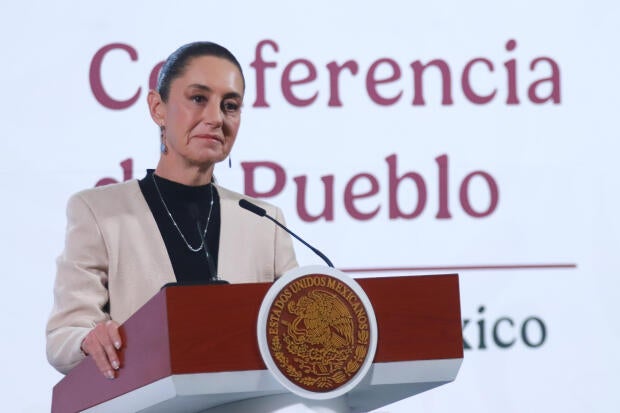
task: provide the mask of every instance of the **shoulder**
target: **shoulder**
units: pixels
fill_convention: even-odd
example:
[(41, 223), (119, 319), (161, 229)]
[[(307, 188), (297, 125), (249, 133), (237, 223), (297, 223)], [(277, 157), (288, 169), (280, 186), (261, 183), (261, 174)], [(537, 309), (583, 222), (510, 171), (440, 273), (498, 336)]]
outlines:
[(132, 203), (141, 198), (141, 191), (137, 180), (131, 180), (121, 183), (107, 185), (83, 190), (74, 194), (69, 198), (68, 205), (70, 209), (85, 205), (92, 210), (104, 210), (111, 209), (126, 208)]
[(97, 200), (131, 193), (136, 191), (140, 191), (139, 185), (137, 180), (131, 180), (125, 182), (101, 186), (87, 189), (80, 191), (72, 196), (84, 199), (90, 199)]

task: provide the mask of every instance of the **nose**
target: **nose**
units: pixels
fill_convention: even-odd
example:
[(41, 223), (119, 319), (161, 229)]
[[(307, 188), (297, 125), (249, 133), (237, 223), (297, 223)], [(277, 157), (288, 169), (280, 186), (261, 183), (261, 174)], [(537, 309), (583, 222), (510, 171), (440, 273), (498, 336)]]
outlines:
[(221, 127), (223, 123), (223, 114), (221, 109), (220, 104), (216, 99), (211, 99), (206, 106), (204, 110), (203, 117), (203, 122), (208, 125), (212, 127), (217, 128)]

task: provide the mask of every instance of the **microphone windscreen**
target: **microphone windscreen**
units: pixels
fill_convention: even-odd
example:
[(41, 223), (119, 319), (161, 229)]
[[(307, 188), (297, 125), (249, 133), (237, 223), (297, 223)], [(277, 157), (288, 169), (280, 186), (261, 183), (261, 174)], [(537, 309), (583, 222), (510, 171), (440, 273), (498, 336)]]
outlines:
[(239, 205), (243, 208), (253, 213), (262, 217), (266, 216), (266, 210), (250, 202), (245, 199), (240, 199), (239, 201)]

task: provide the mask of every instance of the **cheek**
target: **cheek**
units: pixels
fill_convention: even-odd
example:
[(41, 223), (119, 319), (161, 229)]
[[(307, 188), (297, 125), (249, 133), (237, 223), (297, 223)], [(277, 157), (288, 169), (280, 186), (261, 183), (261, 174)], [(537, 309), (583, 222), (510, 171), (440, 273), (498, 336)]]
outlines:
[(199, 122), (198, 116), (192, 111), (185, 108), (181, 106), (177, 106), (170, 112), (170, 116), (174, 119), (174, 124), (178, 125), (179, 129), (191, 129), (195, 124)]
[(224, 124), (225, 129), (225, 134), (231, 138), (235, 138), (239, 129), (240, 125), (240, 118), (236, 118), (232, 119), (228, 119)]

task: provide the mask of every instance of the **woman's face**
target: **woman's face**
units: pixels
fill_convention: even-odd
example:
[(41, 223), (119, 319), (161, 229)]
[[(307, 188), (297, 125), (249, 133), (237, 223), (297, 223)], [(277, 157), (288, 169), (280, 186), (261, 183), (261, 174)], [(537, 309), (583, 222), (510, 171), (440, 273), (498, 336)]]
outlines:
[(156, 113), (157, 121), (165, 127), (164, 137), (168, 150), (165, 156), (170, 157), (173, 162), (179, 162), (186, 166), (209, 167), (227, 157), (232, 149), (240, 124), (240, 117), (244, 88), (242, 77), (237, 67), (226, 59), (212, 56), (202, 56), (191, 59), (185, 68), (184, 74), (172, 81), (167, 103), (160, 101), (153, 109)]

